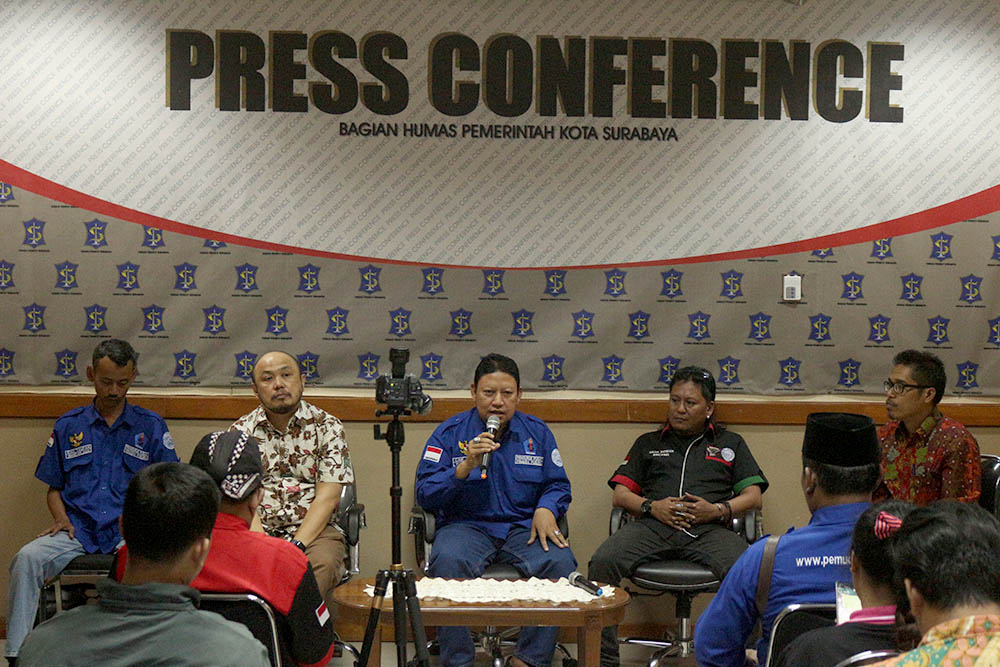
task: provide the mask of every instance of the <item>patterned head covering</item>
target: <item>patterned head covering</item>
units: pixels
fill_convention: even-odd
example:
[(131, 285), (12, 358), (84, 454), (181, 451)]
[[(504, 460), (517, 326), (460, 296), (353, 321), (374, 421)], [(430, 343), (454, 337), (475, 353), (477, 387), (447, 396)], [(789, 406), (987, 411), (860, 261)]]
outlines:
[(219, 486), (225, 498), (232, 501), (242, 501), (262, 485), (261, 477), (262, 467), (258, 441), (247, 433), (238, 431), (216, 432), (205, 435), (197, 445), (191, 459), (191, 464), (204, 470), (212, 477)]

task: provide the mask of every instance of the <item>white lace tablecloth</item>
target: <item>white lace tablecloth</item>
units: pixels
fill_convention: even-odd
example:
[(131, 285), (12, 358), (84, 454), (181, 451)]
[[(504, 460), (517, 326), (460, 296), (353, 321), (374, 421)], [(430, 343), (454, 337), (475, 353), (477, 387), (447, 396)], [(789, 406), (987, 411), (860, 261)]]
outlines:
[[(463, 603), (478, 603), (499, 602), (515, 600), (540, 601), (557, 603), (566, 602), (589, 602), (598, 598), (594, 595), (570, 584), (565, 577), (555, 581), (544, 579), (532, 578), (525, 580), (507, 580), (485, 579), (455, 580), (427, 577), (417, 580), (417, 598), (440, 598)], [(614, 587), (602, 584), (603, 596), (613, 595)], [(365, 593), (371, 597), (374, 593), (374, 586), (365, 586)], [(387, 599), (392, 597), (392, 583), (390, 580), (386, 595)]]

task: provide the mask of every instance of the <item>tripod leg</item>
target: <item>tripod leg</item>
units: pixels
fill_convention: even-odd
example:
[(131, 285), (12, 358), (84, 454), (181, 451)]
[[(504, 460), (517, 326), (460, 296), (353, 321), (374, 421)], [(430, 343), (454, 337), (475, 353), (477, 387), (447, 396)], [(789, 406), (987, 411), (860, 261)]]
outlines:
[(395, 570), (390, 573), (393, 581), (393, 602), (395, 641), (397, 652), (397, 667), (404, 667), (407, 663), (407, 606), (406, 597), (407, 591), (404, 579), (405, 571)]
[(417, 595), (415, 573), (411, 570), (405, 570), (401, 573), (403, 581), (401, 585), (405, 585), (406, 601), (410, 624), (414, 637), (416, 657), (415, 662), (422, 667), (429, 667), (429, 654), (427, 648), (426, 633), (423, 625), (418, 596)]
[(371, 605), (360, 657), (356, 663), (356, 667), (367, 667), (374, 639), (378, 626), (389, 575), (388, 570), (380, 570), (376, 575), (375, 588)]

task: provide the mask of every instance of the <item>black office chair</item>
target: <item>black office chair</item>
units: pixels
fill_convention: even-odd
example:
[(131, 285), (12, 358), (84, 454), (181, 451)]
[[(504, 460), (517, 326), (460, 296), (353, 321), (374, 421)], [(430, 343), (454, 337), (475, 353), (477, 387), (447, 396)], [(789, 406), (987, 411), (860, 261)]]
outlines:
[(982, 472), (980, 505), (996, 516), (1000, 518), (1000, 474), (1000, 456), (990, 455), (982, 455), (981, 460), (981, 468)]
[(899, 655), (899, 651), (889, 650), (869, 650), (854, 655), (836, 664), (834, 667), (860, 667), (864, 665), (870, 665)]
[(803, 603), (788, 605), (777, 615), (771, 629), (767, 658), (765, 667), (770, 667), (775, 664), (782, 650), (802, 634), (811, 630), (834, 625), (836, 621), (836, 605), (832, 603)]
[(246, 626), (254, 637), (266, 647), (272, 667), (280, 667), (285, 664), (292, 665), (296, 663), (289, 650), (280, 639), (278, 615), (267, 601), (253, 593), (217, 593), (201, 592), (200, 609), (217, 613), (230, 620)]
[[(407, 533), (415, 535), (415, 546), (418, 566), (426, 575), (435, 534), (435, 515), (425, 510), (418, 505), (414, 505), (411, 512)], [(492, 660), (494, 667), (503, 667), (505, 659), (503, 649), (516, 647), (516, 635), (519, 628), (507, 628), (502, 630), (495, 626), (486, 626), (482, 632), (473, 632), (473, 640)], [(521, 574), (512, 565), (495, 563), (487, 567), (482, 577), (491, 579), (512, 580), (521, 579)], [(576, 662), (564, 646), (558, 643), (556, 650), (563, 654), (563, 667), (575, 667)], [(569, 536), (568, 523), (564, 514), (557, 519), (559, 529), (565, 537)], [(440, 648), (436, 639), (428, 642), (428, 651), (437, 652)]]
[[(650, 561), (639, 564), (628, 577), (636, 585), (657, 595), (668, 593), (675, 597), (675, 617), (677, 621), (677, 628), (673, 635), (659, 638), (628, 637), (619, 639), (619, 644), (633, 644), (657, 648), (650, 658), (648, 667), (657, 667), (665, 657), (690, 657), (693, 646), (693, 638), (690, 618), (693, 599), (699, 594), (717, 591), (721, 582), (707, 566), (684, 560), (672, 559)], [(751, 543), (759, 537), (761, 530), (761, 511), (753, 511), (734, 517), (732, 529), (745, 537)], [(609, 533), (613, 534), (633, 516), (621, 508), (612, 508)], [(627, 587), (629, 594), (647, 595), (651, 593), (639, 593)]]
[(57, 614), (96, 598), (96, 580), (108, 577), (114, 558), (114, 554), (83, 554), (70, 561), (62, 571), (44, 582), (41, 592), (36, 622), (41, 623)]
[[(341, 494), (337, 512), (337, 523), (344, 532), (347, 549), (346, 560), (346, 569), (339, 584), (345, 583), (360, 572), (359, 563), (359, 539), (361, 529), (366, 527), (365, 506), (358, 502), (356, 483), (342, 485)], [(345, 650), (353, 655), (356, 661), (360, 659), (360, 653), (354, 646), (343, 641), (334, 631), (335, 645), (341, 651)]]

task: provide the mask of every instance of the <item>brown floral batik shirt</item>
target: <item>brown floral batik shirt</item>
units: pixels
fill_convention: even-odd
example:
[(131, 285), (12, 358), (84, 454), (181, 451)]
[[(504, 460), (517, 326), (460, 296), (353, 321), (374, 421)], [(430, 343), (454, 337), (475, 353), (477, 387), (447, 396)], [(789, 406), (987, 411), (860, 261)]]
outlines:
[[(259, 440), (264, 470), (263, 486), (265, 494), (259, 510), (264, 528), (269, 534), (281, 537), (288, 537), (294, 534), (315, 498), (316, 486), (319, 482), (353, 483), (354, 476), (342, 423), (334, 416), (302, 400), (284, 432), (278, 431), (268, 420), (262, 406), (234, 422), (231, 429), (247, 432)], [(336, 515), (330, 518), (330, 525), (335, 525)]]

